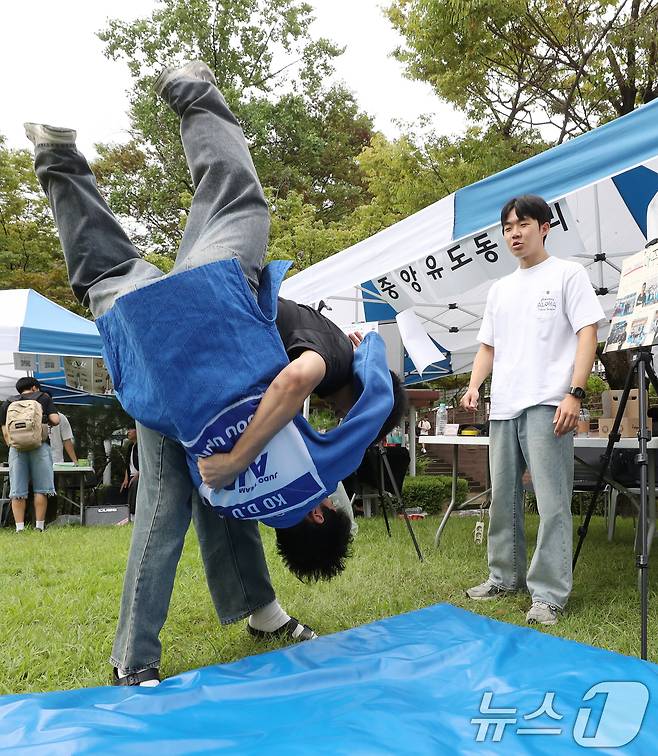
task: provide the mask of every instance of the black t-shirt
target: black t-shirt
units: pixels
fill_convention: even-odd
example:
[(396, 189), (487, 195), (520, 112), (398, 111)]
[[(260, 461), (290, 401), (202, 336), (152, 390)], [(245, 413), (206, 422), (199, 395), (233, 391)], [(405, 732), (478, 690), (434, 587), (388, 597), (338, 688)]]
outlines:
[(312, 308), (279, 297), (276, 325), (289, 359), (293, 360), (306, 350), (314, 351), (322, 357), (326, 365), (326, 372), (323, 379), (313, 392), (321, 398), (330, 394), (352, 381), (353, 347), (351, 341), (334, 323)]
[(36, 400), (41, 404), (43, 412), (43, 419), (44, 423), (48, 422), (48, 415), (57, 413), (52, 397), (48, 394), (41, 392), (32, 392), (13, 396), (5, 401), (0, 409), (0, 426), (5, 425), (7, 412), (9, 406), (12, 402), (20, 400)]

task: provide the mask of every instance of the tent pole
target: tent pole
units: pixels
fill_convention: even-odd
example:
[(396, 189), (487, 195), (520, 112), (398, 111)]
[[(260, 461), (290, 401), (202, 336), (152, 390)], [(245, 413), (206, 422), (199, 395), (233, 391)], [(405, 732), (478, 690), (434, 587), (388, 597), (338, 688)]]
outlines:
[(409, 410), (409, 432), (408, 436), (409, 440), (410, 466), (410, 477), (416, 477), (416, 411), (415, 406), (411, 403)]

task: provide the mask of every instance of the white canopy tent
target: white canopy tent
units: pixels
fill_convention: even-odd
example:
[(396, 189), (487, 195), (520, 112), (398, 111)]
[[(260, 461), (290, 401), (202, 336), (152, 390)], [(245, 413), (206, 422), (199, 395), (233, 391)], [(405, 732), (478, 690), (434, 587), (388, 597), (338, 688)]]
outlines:
[(552, 255), (579, 261), (585, 266), (606, 313), (612, 312), (623, 258), (641, 249), (647, 241), (647, 215), (658, 192), (658, 102), (653, 102), (621, 118), (450, 195), (406, 219), (286, 280), (281, 295), (302, 303), (317, 305), (321, 299), (333, 309), (325, 313), (341, 325), (367, 320), (393, 321), (398, 314), (413, 307), (429, 335), (448, 353), (447, 373), (468, 372), (478, 347), (477, 334), (491, 282), (515, 269), (516, 263), (507, 250), (500, 228), (500, 208), (511, 197), (529, 193), (542, 195), (550, 204), (554, 215), (546, 247)]

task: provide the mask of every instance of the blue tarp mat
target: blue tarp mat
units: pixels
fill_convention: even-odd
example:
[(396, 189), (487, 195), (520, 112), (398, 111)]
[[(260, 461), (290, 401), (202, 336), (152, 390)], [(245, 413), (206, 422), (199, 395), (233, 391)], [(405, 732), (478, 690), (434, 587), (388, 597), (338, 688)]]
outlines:
[(52, 693), (0, 697), (0, 748), (16, 754), (190, 754), (226, 751), (242, 754), (518, 754), (611, 753), (656, 754), (658, 723), (658, 666), (486, 618), (446, 605), (438, 605), (230, 664), (214, 666), (172, 677), (155, 689), (101, 688)]

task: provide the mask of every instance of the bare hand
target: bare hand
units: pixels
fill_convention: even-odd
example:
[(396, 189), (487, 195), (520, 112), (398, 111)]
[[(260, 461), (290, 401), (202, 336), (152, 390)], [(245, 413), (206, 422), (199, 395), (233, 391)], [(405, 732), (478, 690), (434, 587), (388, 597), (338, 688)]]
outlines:
[(574, 431), (577, 427), (581, 405), (580, 401), (572, 396), (566, 396), (557, 407), (553, 420), (554, 428), (554, 432), (556, 436), (562, 436)]
[(120, 492), (121, 492), (128, 487), (129, 483), (127, 475), (124, 478), (120, 487)]
[(217, 490), (224, 488), (233, 482), (240, 470), (236, 469), (233, 459), (230, 453), (218, 453), (208, 457), (198, 458), (197, 462), (202, 481), (212, 489)]
[(461, 405), (464, 409), (473, 411), (478, 409), (479, 394), (479, 390), (475, 388), (469, 388), (462, 398), (460, 402)]
[(355, 331), (357, 332), (349, 333), (349, 337), (355, 349), (361, 344), (363, 340), (363, 336), (361, 332)]

